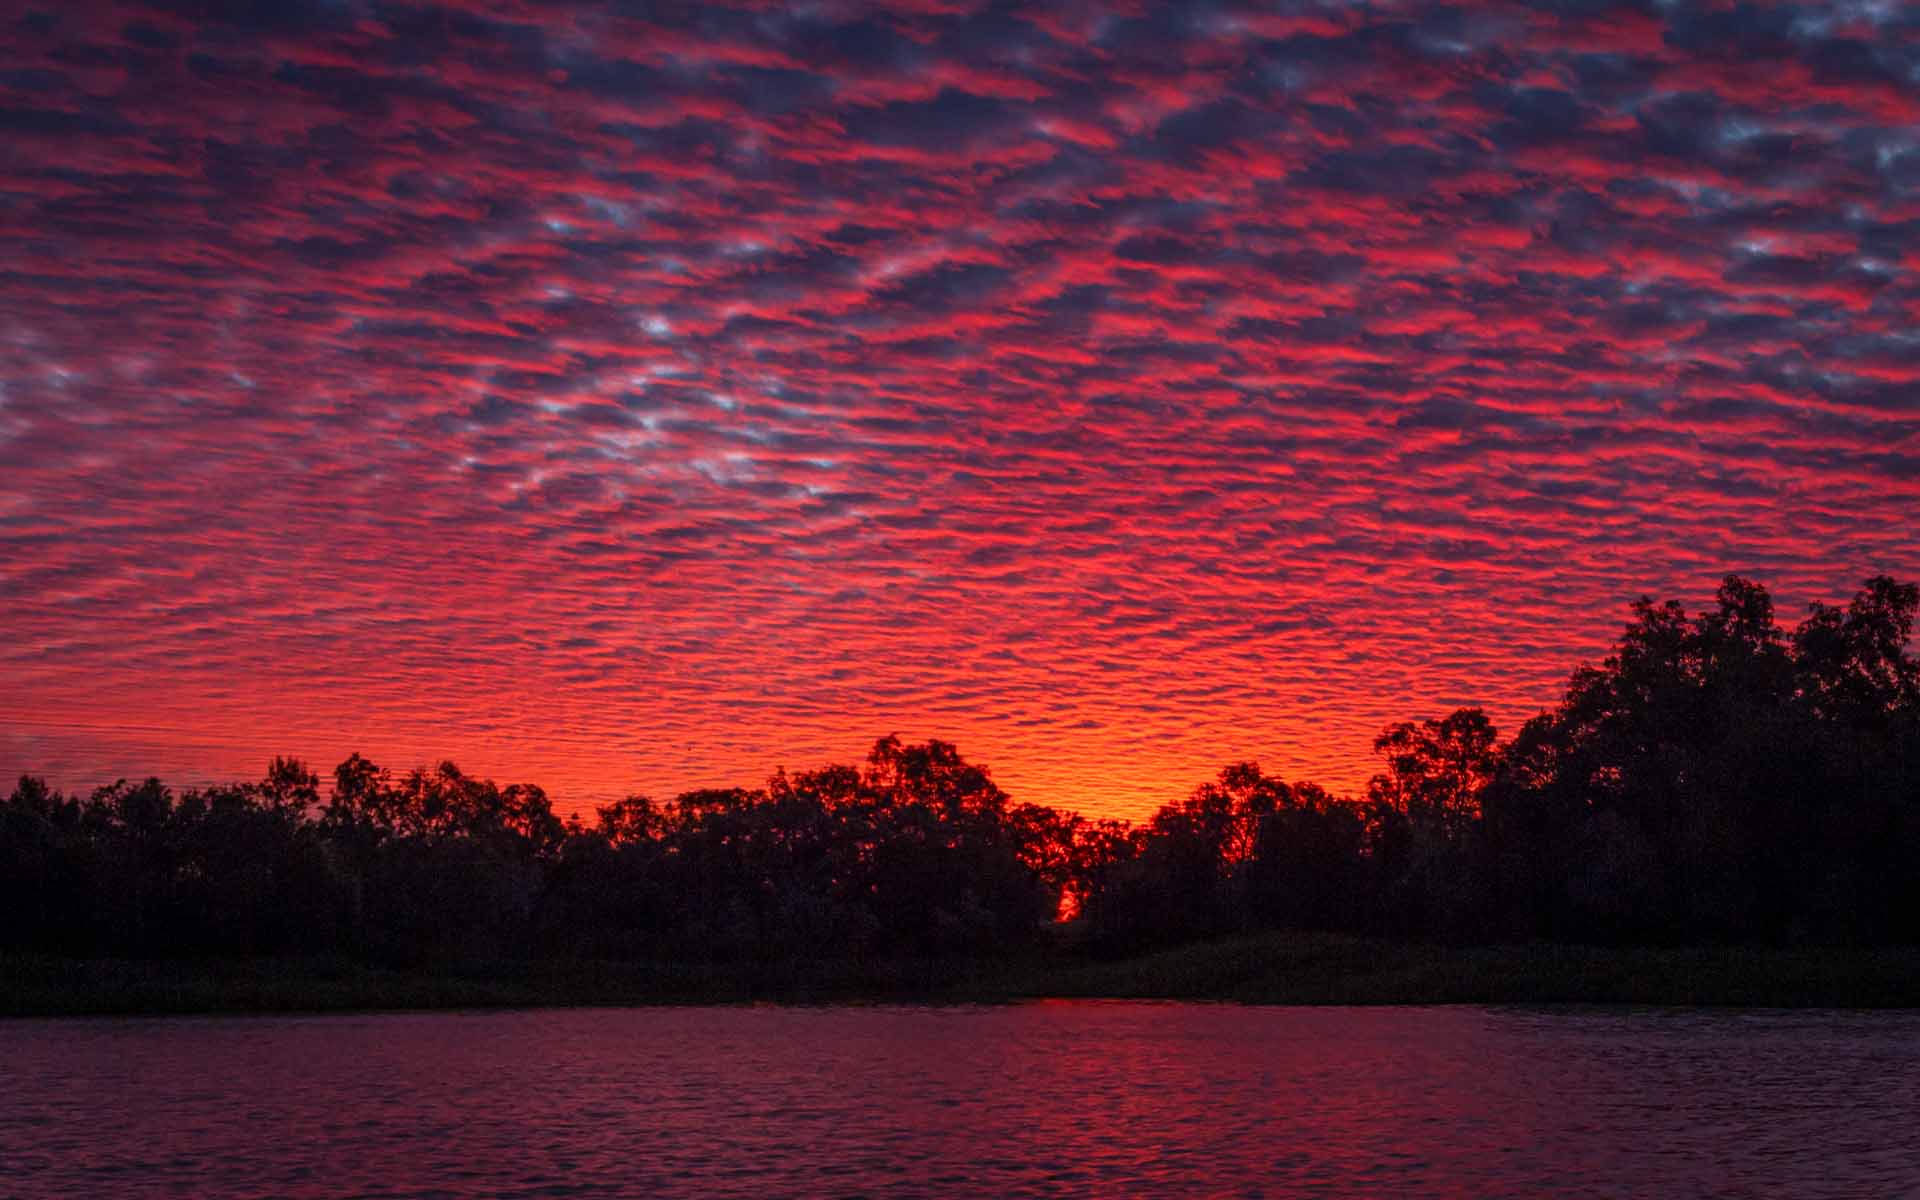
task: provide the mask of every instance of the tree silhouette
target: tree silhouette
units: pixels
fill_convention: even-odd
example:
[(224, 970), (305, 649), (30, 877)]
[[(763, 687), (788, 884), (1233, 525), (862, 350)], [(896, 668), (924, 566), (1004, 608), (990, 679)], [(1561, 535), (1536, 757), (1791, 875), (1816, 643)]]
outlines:
[(1702, 613), (1642, 597), (1606, 659), (1573, 671), (1562, 699), (1504, 741), (1480, 708), (1391, 725), (1372, 743), (1383, 767), (1356, 801), (1239, 762), (1136, 826), (1016, 801), (949, 743), (879, 739), (863, 762), (774, 775), (762, 788), (701, 789), (662, 800), (636, 795), (598, 809), (591, 824), (561, 819), (540, 787), (470, 777), (450, 761), (397, 776), (355, 753), (335, 768), (327, 787), (303, 762), (274, 758), (259, 782), (175, 791), (156, 779), (114, 782), (78, 799), (25, 776), (0, 810), (0, 948), (84, 955), (342, 954), (382, 963), (484, 963), (538, 957), (775, 963), (1011, 954), (1037, 947), (1063, 914), (1091, 950), (1108, 954), (1251, 927), (1288, 927), (1417, 937), (1648, 941), (1920, 941), (1920, 666), (1908, 651), (1920, 589), (1875, 576), (1842, 609), (1817, 604), (1789, 634), (1763, 586), (1730, 574)]

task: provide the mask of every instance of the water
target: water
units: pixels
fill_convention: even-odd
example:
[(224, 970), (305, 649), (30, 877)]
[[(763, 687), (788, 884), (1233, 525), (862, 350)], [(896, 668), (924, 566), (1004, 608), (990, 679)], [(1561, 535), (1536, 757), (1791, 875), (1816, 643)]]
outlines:
[(0, 1021), (0, 1196), (32, 1197), (1151, 1196), (1920, 1196), (1920, 1014), (1269, 1008), (1097, 1002), (982, 1008), (667, 1008), (267, 1018)]

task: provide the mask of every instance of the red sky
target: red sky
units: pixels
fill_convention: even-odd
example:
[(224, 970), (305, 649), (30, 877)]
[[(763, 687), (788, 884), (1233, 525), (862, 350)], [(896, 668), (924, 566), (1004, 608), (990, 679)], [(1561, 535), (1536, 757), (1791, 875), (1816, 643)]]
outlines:
[(1879, 572), (1920, 576), (1920, 15), (1899, 4), (1092, 6), (1010, 11), (957, 0), (893, 8), (692, 5), (678, 24), (530, 4), (82, 5), (26, 0), (0, 38), (0, 767), (78, 787), (153, 771), (179, 782), (251, 776), (276, 752), (330, 766), (355, 748), (395, 768), (450, 756), (470, 771), (544, 784), (563, 808), (857, 758), (879, 734), (953, 739), (1018, 798), (1136, 816), (1238, 759), (1351, 790), (1382, 724), (1481, 702), (1506, 729), (1555, 697), (1570, 667), (1603, 652), (1637, 593), (1702, 601), (1727, 569), (1770, 583), (1786, 620)]

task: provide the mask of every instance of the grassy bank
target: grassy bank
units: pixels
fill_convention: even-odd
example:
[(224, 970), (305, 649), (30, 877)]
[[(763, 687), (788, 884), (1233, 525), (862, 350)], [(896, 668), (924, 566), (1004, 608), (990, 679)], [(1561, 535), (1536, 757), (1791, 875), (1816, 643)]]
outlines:
[(1099, 962), (1060, 956), (1012, 964), (949, 960), (875, 963), (829, 962), (753, 967), (670, 964), (512, 964), (462, 970), (395, 971), (330, 960), (179, 962), (0, 957), (0, 1016), (339, 1011), (774, 1001), (813, 1003), (892, 1001), (993, 1002), (1062, 997), (1208, 1000), (1279, 1004), (1595, 1004), (1887, 1007), (1920, 1007), (1920, 948), (1609, 948), (1553, 946), (1443, 947), (1278, 932), (1200, 943), (1124, 960)]
[(1383, 942), (1334, 936), (1263, 934), (1190, 945), (1128, 960), (1054, 967), (1035, 980), (1026, 994), (1077, 997), (1200, 999), (1277, 1004), (1508, 1004), (1605, 1003), (1654, 1005), (1920, 1007), (1920, 948), (1614, 948), (1546, 945), (1455, 947)]
[(745, 1003), (770, 1000), (800, 1003), (1008, 998), (997, 964), (992, 978), (979, 963), (962, 961), (815, 962), (760, 965), (522, 962), (439, 969), (395, 970), (336, 960), (293, 959), (192, 961), (0, 957), (0, 1017), (271, 1012), (306, 1012), (558, 1006)]

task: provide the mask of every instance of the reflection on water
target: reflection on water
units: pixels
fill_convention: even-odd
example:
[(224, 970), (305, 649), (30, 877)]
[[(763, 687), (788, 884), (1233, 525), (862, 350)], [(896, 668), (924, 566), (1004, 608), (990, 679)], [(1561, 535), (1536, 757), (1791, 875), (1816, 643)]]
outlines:
[(1410, 1196), (1892, 1196), (1920, 1193), (1920, 1014), (1254, 1008), (1094, 1002), (983, 1008), (681, 1008), (314, 1017), (0, 1022), (0, 1195), (30, 1197), (1038, 1196), (1072, 1194)]

